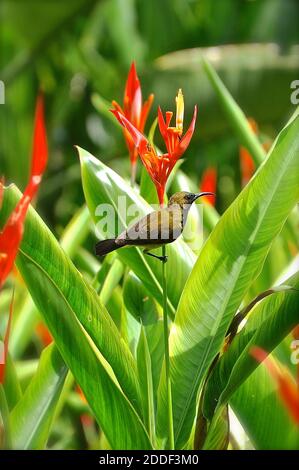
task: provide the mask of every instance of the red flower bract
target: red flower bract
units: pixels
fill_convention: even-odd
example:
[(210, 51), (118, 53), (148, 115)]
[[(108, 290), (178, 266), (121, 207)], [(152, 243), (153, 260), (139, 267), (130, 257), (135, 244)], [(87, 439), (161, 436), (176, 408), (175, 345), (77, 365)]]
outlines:
[(155, 149), (141, 132), (135, 127), (131, 121), (118, 111), (111, 110), (121, 124), (127, 131), (130, 135), (137, 149), (142, 161), (155, 185), (161, 206), (164, 200), (165, 187), (168, 178), (176, 162), (183, 154), (186, 150), (191, 140), (195, 128), (195, 124), (197, 113), (197, 107), (195, 106), (192, 120), (186, 133), (183, 136), (183, 127), (184, 105), (183, 96), (180, 89), (176, 98), (177, 109), (176, 114), (176, 127), (171, 127), (170, 125), (173, 114), (172, 112), (166, 112), (165, 119), (160, 108), (158, 110), (158, 122), (160, 131), (166, 146), (167, 152), (159, 156)]
[[(23, 195), (14, 210), (11, 214), (0, 235), (0, 287), (1, 287), (12, 268), (19, 246), (22, 237), (23, 229), (23, 224), (28, 207), (37, 190), (47, 163), (47, 144), (44, 120), (43, 98), (41, 94), (37, 100), (35, 118), (31, 170), (29, 182), (25, 190)], [(3, 192), (3, 186), (0, 182), (1, 190)]]
[[(203, 173), (200, 185), (200, 191), (203, 192), (210, 192), (216, 194), (217, 171), (215, 167), (208, 167)], [(215, 206), (215, 201), (216, 199), (215, 194), (214, 196), (204, 197), (205, 202), (206, 202), (211, 205)]]
[[(29, 205), (37, 191), (40, 182), (47, 163), (47, 159), (48, 155), (46, 134), (44, 120), (44, 108), (42, 95), (38, 96), (36, 107), (33, 140), (33, 145), (30, 178), (27, 186), (20, 200), (9, 217), (0, 235), (0, 288), (2, 287), (14, 264), (15, 260), (23, 234), (23, 225)], [(3, 382), (5, 360), (7, 352), (9, 331), (12, 311), (12, 303), (11, 305), (9, 319), (4, 342), (4, 357), (1, 362), (1, 375), (0, 382)], [(0, 208), (3, 194), (3, 183), (0, 181)]]
[(271, 376), (277, 385), (278, 389), (278, 393), (281, 400), (284, 404), (290, 416), (297, 425), (299, 425), (299, 390), (298, 386), (288, 370), (277, 364), (273, 359), (269, 357), (267, 352), (257, 346), (252, 347), (250, 352), (253, 357), (260, 363), (264, 363)]
[[(240, 166), (241, 174), (242, 186), (245, 186), (249, 181), (253, 175), (255, 171), (255, 164), (251, 155), (247, 149), (241, 145), (240, 150)], [(248, 117), (247, 121), (250, 127), (255, 134), (259, 133), (258, 132), (258, 128), (257, 124), (254, 119)]]
[(53, 339), (53, 338), (47, 327), (45, 326), (43, 322), (39, 322), (36, 326), (35, 331), (41, 342), (44, 347), (45, 345), (45, 347), (52, 343)]
[[(112, 101), (112, 105), (114, 106), (114, 110), (117, 111), (123, 115), (141, 132), (143, 132), (148, 115), (150, 109), (153, 101), (154, 96), (152, 93), (142, 105), (142, 93), (139, 79), (136, 70), (135, 63), (133, 62), (130, 69), (125, 88), (123, 108), (115, 101)], [(136, 148), (133, 140), (129, 132), (124, 128), (124, 135), (129, 152), (132, 168), (132, 179), (135, 179), (136, 164), (138, 156), (138, 152)]]

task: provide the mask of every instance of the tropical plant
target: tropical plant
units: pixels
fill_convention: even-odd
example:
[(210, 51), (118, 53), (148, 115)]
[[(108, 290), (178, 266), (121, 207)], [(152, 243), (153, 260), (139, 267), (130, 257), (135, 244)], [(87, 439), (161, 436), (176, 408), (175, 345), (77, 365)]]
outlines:
[[(204, 69), (241, 146), (247, 150), (258, 169), (221, 217), (212, 205), (204, 201), (203, 224), (205, 240), (199, 251), (186, 239), (181, 238), (167, 248), (168, 260), (162, 269), (159, 260), (146, 258), (139, 248), (123, 248), (99, 260), (83, 249), (84, 240), (97, 226), (97, 234), (102, 236), (97, 206), (108, 203), (114, 210), (114, 222), (126, 227), (130, 223), (119, 209), (118, 198), (124, 196), (127, 206), (133, 202), (142, 216), (150, 212), (155, 183), (161, 205), (165, 194), (177, 190), (195, 191), (194, 185), (179, 167), (178, 159), (187, 148), (195, 128), (196, 108), (189, 130), (182, 138), (182, 97), (179, 93), (176, 127), (170, 128), (170, 113), (166, 114), (166, 122), (159, 109), (159, 126), (167, 147), (167, 154), (160, 154), (154, 145), (155, 124), (147, 138), (134, 125), (119, 106), (114, 112), (127, 131), (125, 135), (133, 158), (132, 140), (150, 176), (143, 170), (135, 183), (135, 167), (130, 183), (102, 161), (79, 147), (81, 178), (86, 204), (71, 220), (59, 242), (32, 206), (28, 210), (24, 224), (24, 233), (12, 231), (23, 235), (16, 262), (18, 273), (14, 306), (29, 292), (11, 327), (11, 351), (5, 338), (5, 374), (2, 378), (0, 401), (4, 448), (41, 449), (55, 442), (55, 426), (66, 406), (80, 416), (83, 429), (93, 435), (92, 446), (98, 448), (127, 449), (217, 449), (242, 446), (230, 432), (230, 420), (234, 412), (255, 448), (298, 448), (298, 392), (295, 386), (296, 368), (291, 365), (291, 336), (299, 322), (299, 273), (292, 273), (280, 283), (278, 272), (271, 276), (266, 289), (258, 291), (263, 273), (270, 272), (278, 242), (289, 262), (290, 246), (298, 254), (299, 242), (296, 230), (299, 215), (295, 208), (299, 198), (299, 119), (297, 110), (278, 135), (267, 155), (243, 113), (210, 64), (203, 60)], [(20, 365), (21, 350), (28, 346), (39, 315), (52, 336), (38, 361), (29, 360), (24, 374), (25, 364)], [(8, 259), (1, 242), (5, 236), (7, 219), (24, 198), (15, 185), (1, 186), (3, 197), (1, 212), (0, 267)], [(39, 184), (44, 168), (44, 130), (43, 126), (33, 158), (33, 184)], [(281, 385), (276, 391), (275, 382), (260, 363), (270, 353), (274, 362), (282, 361), (288, 370), (272, 368), (273, 376), (283, 384), (291, 384), (288, 394)], [(137, 77), (129, 98), (141, 109), (140, 84)], [(201, 221), (196, 208), (190, 215), (190, 222), (199, 229)], [(165, 160), (170, 165), (160, 179), (155, 167)], [(26, 339), (22, 345), (12, 338), (21, 330)], [(8, 294), (3, 305), (9, 310), (10, 286), (1, 295)], [(73, 388), (74, 380), (80, 388), (79, 395)], [(101, 100), (102, 111), (107, 114), (105, 103)], [(36, 329), (35, 338), (43, 338)], [(216, 176), (212, 168), (213, 187)]]

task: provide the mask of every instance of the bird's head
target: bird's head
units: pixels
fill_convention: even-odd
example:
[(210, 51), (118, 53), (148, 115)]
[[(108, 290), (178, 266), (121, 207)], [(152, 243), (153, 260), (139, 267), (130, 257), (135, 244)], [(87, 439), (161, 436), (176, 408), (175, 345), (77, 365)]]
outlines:
[(204, 196), (214, 196), (214, 193), (210, 192), (193, 193), (183, 191), (179, 192), (178, 192), (171, 196), (168, 203), (168, 207), (172, 206), (173, 205), (179, 205), (180, 207), (189, 206), (196, 200), (201, 197)]

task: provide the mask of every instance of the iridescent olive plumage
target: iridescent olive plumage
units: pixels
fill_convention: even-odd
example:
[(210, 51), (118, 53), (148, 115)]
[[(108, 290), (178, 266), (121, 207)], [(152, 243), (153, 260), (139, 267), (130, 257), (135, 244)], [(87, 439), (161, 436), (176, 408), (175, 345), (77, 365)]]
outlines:
[(132, 226), (127, 229), (114, 239), (99, 241), (96, 245), (95, 249), (96, 255), (101, 256), (105, 255), (117, 249), (127, 246), (135, 246), (143, 248), (144, 253), (166, 262), (166, 259), (149, 252), (152, 250), (174, 241), (181, 235), (184, 228), (189, 210), (194, 201), (203, 196), (213, 196), (215, 193), (207, 192), (198, 193), (180, 192), (176, 192), (169, 200), (167, 207), (152, 212), (142, 218)]

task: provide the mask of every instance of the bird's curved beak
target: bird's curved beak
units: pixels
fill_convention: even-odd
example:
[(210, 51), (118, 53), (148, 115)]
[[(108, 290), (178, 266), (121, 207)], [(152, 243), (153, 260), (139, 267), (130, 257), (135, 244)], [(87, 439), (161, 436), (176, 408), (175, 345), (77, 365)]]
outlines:
[(202, 193), (198, 193), (194, 194), (194, 197), (193, 202), (199, 198), (205, 196), (215, 196), (215, 193), (211, 192), (200, 192)]

